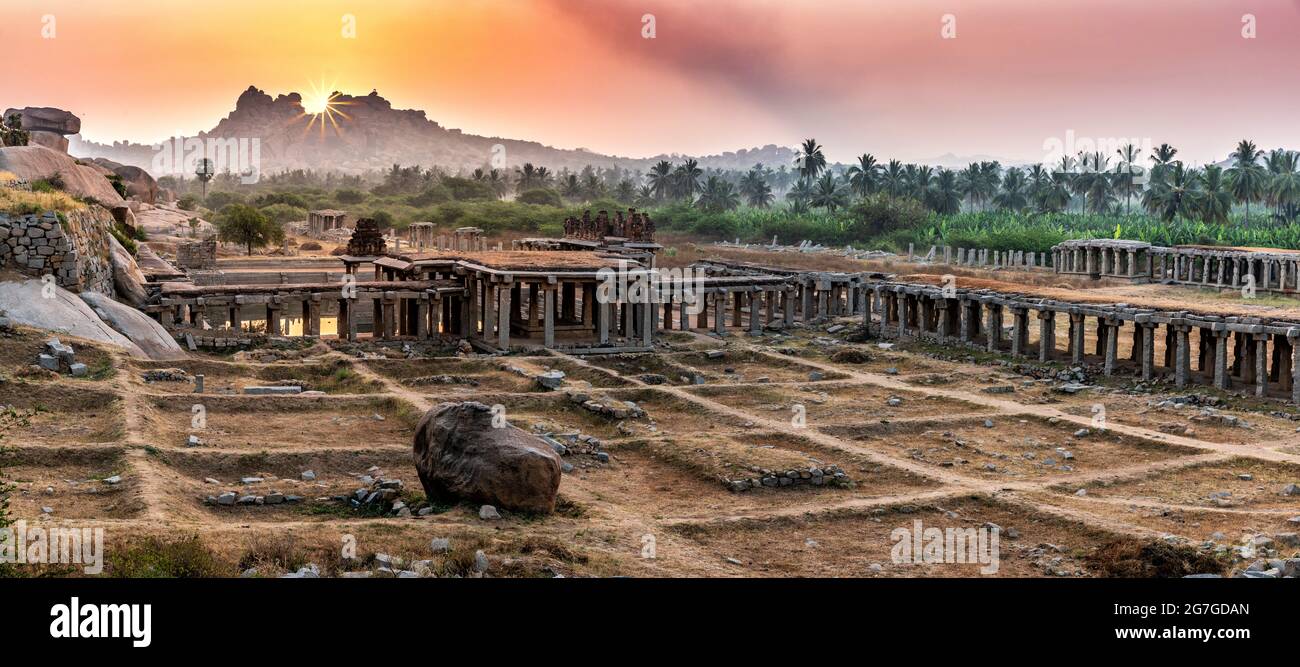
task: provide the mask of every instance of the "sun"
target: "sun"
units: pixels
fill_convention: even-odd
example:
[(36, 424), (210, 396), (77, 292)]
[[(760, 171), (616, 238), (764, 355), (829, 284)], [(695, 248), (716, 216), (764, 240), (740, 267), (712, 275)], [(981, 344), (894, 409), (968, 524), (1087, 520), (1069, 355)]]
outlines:
[(323, 138), (326, 125), (330, 125), (336, 134), (341, 134), (341, 128), (338, 119), (349, 120), (351, 119), (338, 108), (347, 104), (339, 99), (342, 94), (335, 89), (333, 84), (326, 86), (323, 79), (319, 85), (314, 82), (310, 82), (310, 90), (302, 95), (301, 103), (304, 117), (310, 118), (304, 132), (310, 131), (319, 122), (319, 131)]
[(317, 115), (324, 113), (330, 110), (333, 96), (326, 94), (310, 94), (303, 97), (302, 104), (303, 109), (306, 114)]

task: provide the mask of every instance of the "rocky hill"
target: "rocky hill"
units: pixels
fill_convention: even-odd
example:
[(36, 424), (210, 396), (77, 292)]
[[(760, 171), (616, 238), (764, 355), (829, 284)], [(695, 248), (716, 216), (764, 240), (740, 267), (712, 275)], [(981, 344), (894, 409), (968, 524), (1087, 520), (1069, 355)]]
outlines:
[[(232, 112), (198, 138), (260, 139), (261, 170), (264, 174), (294, 169), (332, 170), (351, 174), (390, 168), (391, 164), (437, 166), (453, 170), (479, 168), (489, 164), (497, 145), (504, 147), (505, 164), (511, 169), (526, 162), (556, 170), (566, 167), (575, 171), (587, 165), (645, 170), (660, 159), (681, 161), (681, 155), (632, 158), (600, 154), (581, 149), (560, 149), (531, 141), (474, 135), (446, 128), (427, 118), (423, 110), (395, 109), (389, 101), (374, 92), (364, 96), (340, 95), (333, 100), (337, 112), (331, 120), (304, 113), (299, 93), (282, 94), (274, 97), (252, 86), (240, 95)], [(103, 144), (72, 137), (69, 152), (80, 157), (105, 159), (150, 170), (156, 151), (147, 145), (119, 142)], [(790, 148), (770, 145), (709, 156), (696, 156), (702, 168), (743, 169), (759, 162), (772, 166), (792, 164), (795, 154)]]

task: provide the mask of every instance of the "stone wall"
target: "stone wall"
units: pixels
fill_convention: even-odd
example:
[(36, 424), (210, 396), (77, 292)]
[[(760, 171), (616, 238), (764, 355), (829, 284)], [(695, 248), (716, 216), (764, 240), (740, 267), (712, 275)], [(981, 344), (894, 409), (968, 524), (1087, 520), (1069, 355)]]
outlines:
[(0, 213), (0, 266), (17, 270), (35, 276), (54, 275), (58, 285), (74, 292), (89, 290), (114, 296), (113, 269), (109, 255), (112, 215), (98, 206), (66, 214), (62, 219), (54, 211), (38, 215), (14, 215)]
[(217, 243), (215, 237), (203, 241), (182, 243), (177, 245), (177, 266), (182, 269), (212, 270), (216, 268), (216, 257)]

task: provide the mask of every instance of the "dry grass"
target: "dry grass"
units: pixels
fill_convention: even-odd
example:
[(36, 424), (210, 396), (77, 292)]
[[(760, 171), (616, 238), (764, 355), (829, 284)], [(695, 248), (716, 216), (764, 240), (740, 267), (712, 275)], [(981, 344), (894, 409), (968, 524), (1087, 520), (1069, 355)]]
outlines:
[[(66, 212), (83, 209), (84, 205), (66, 193), (60, 192), (33, 192), (8, 188), (0, 188), (0, 211), (15, 213), (33, 213), (47, 211), (55, 211)], [(5, 180), (1, 175), (0, 180)]]

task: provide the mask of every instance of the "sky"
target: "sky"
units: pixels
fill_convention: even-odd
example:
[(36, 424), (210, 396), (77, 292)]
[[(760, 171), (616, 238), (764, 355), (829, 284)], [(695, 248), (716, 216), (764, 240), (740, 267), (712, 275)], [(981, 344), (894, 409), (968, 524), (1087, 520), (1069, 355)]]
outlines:
[(213, 128), (250, 84), (273, 95), (324, 88), (360, 95), (376, 90), (399, 108), (419, 108), (447, 128), (632, 157), (672, 153), (703, 155), (771, 144), (792, 146), (815, 137), (832, 161), (848, 162), (864, 152), (881, 159), (924, 160), (950, 153), (1038, 163), (1057, 147), (1130, 139), (1141, 145), (1171, 143), (1189, 163), (1222, 160), (1243, 137), (1265, 148), (1299, 148), (1300, 0), (531, 0), (0, 0), (0, 41), (7, 53), (0, 74), (0, 106), (58, 106), (80, 115), (85, 139), (147, 142)]

